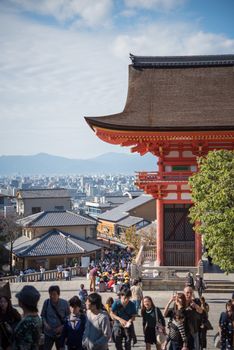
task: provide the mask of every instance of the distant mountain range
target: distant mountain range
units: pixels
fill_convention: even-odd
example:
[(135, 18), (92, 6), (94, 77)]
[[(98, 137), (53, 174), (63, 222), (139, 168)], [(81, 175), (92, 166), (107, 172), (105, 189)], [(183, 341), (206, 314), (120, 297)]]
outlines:
[(106, 174), (110, 173), (115, 174), (134, 174), (135, 171), (155, 171), (157, 162), (155, 157), (150, 154), (147, 154), (143, 156), (136, 154), (112, 153), (108, 153), (89, 159), (71, 159), (63, 157), (50, 155), (45, 153), (38, 153), (40, 154), (29, 156), (0, 156), (0, 175), (27, 175), (42, 174), (46, 175), (49, 174), (62, 174), (60, 175), (68, 174)]

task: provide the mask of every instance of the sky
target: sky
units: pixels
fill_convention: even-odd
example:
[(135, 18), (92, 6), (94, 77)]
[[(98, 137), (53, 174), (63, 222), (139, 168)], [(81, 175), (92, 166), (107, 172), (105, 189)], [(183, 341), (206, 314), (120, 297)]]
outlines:
[(120, 112), (124, 109), (128, 86), (128, 67), (130, 63), (129, 54), (158, 56), (173, 55), (234, 54), (234, 0), (19, 0), (0, 0), (0, 155), (33, 155), (39, 153), (45, 153), (72, 158), (91, 158), (107, 152), (122, 152), (129, 153), (129, 149), (108, 144), (98, 139), (84, 120), (84, 116), (101, 116)]

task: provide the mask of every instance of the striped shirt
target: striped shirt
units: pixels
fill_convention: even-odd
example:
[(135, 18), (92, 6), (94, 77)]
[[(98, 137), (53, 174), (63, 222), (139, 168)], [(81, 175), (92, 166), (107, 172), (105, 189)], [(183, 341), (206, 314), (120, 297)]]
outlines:
[(173, 341), (180, 343), (178, 344), (186, 343), (187, 340), (185, 332), (184, 323), (185, 322), (178, 322), (175, 320), (173, 320), (173, 321), (169, 323), (169, 339)]

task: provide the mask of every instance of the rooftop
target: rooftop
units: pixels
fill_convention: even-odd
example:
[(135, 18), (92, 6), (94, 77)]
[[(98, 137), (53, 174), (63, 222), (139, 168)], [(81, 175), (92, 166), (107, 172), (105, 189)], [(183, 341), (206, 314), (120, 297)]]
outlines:
[(173, 68), (178, 67), (182, 67), (180, 66), (187, 67), (222, 66), (234, 66), (234, 55), (230, 54), (224, 55), (205, 55), (183, 56), (136, 56), (130, 53), (130, 58), (134, 67), (149, 67), (147, 68), (156, 67), (169, 67)]
[(20, 198), (63, 198), (71, 198), (67, 189), (59, 188), (57, 189), (35, 189), (25, 190), (21, 190), (17, 192), (17, 197)]
[(152, 196), (150, 195), (144, 194), (131, 200), (117, 207), (107, 211), (105, 213), (98, 215), (98, 219), (116, 222), (118, 222), (121, 220), (125, 219), (129, 216), (128, 212), (150, 201), (154, 200)]
[(70, 226), (79, 226), (94, 225), (96, 224), (96, 220), (82, 216), (73, 212), (69, 211), (42, 211), (19, 220), (19, 224), (25, 227), (47, 227)]
[(152, 132), (183, 131), (191, 131), (234, 130), (234, 55), (190, 56), (153, 57), (137, 56), (131, 55), (132, 64), (129, 67), (129, 83), (127, 99), (123, 112), (107, 116), (93, 117), (85, 117), (87, 122), (93, 130), (101, 128), (101, 130), (126, 131), (148, 131)]
[[(40, 237), (32, 240), (24, 236), (20, 237), (14, 242), (13, 249), (14, 253), (18, 256), (40, 256), (63, 255), (80, 254), (97, 250), (102, 248), (99, 246), (94, 244), (78, 238), (68, 233), (63, 232), (55, 229), (46, 233)], [(67, 240), (67, 244), (65, 244), (65, 240)]]

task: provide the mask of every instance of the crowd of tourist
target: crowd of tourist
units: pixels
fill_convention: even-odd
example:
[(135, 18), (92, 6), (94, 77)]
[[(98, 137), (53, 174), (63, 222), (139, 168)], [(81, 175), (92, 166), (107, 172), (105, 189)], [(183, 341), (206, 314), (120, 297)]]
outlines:
[[(146, 350), (151, 350), (152, 346), (158, 350), (201, 350), (207, 348), (207, 331), (213, 328), (209, 320), (209, 306), (205, 299), (202, 295), (206, 287), (202, 278), (198, 273), (194, 278), (189, 272), (186, 277), (184, 292), (174, 293), (162, 311), (151, 297), (143, 293), (140, 279), (130, 280), (130, 266), (132, 259), (132, 253), (130, 249), (123, 250), (113, 251), (106, 250), (103, 259), (99, 261), (92, 261), (88, 269), (89, 290), (87, 290), (83, 282), (76, 294), (68, 301), (60, 297), (60, 287), (52, 284), (48, 290), (49, 297), (44, 301), (40, 315), (37, 306), (41, 295), (34, 286), (26, 285), (16, 295), (19, 306), (22, 310), (22, 315), (12, 306), (10, 297), (0, 296), (0, 350), (50, 350), (55, 346), (57, 350), (108, 350), (109, 342), (114, 342), (116, 350), (129, 350), (138, 342), (134, 324), (136, 317), (141, 317)], [(234, 349), (234, 292), (231, 299), (226, 305), (226, 310), (220, 314), (219, 324), (220, 350)], [(106, 291), (112, 292), (103, 306), (101, 293)], [(63, 271), (60, 265), (57, 270), (62, 279)], [(195, 298), (195, 289), (199, 297)], [(69, 280), (69, 275), (64, 277)], [(45, 270), (41, 269), (42, 275)]]
[[(55, 345), (57, 350), (67, 349), (72, 350), (108, 350), (110, 341), (114, 342), (116, 350), (129, 350), (137, 341), (134, 325), (135, 318), (141, 316), (146, 350), (150, 350), (152, 346), (158, 350), (198, 350), (207, 348), (207, 331), (213, 328), (209, 320), (209, 306), (204, 297), (194, 298), (194, 289), (190, 286), (186, 286), (183, 292), (174, 293), (162, 311), (150, 296), (144, 296), (139, 281), (135, 280), (130, 288), (123, 286), (117, 294), (112, 293), (104, 305), (100, 293), (89, 291), (81, 284), (77, 294), (68, 301), (60, 297), (60, 288), (56, 285), (50, 286), (48, 291), (49, 297), (44, 301), (40, 316), (37, 305), (41, 295), (34, 286), (26, 285), (16, 294), (19, 306), (22, 310), (22, 315), (12, 306), (10, 297), (0, 296), (0, 350), (36, 350), (40, 349), (49, 350)], [(226, 310), (221, 313), (219, 321), (220, 350), (233, 349), (234, 293), (231, 300), (226, 303)]]

